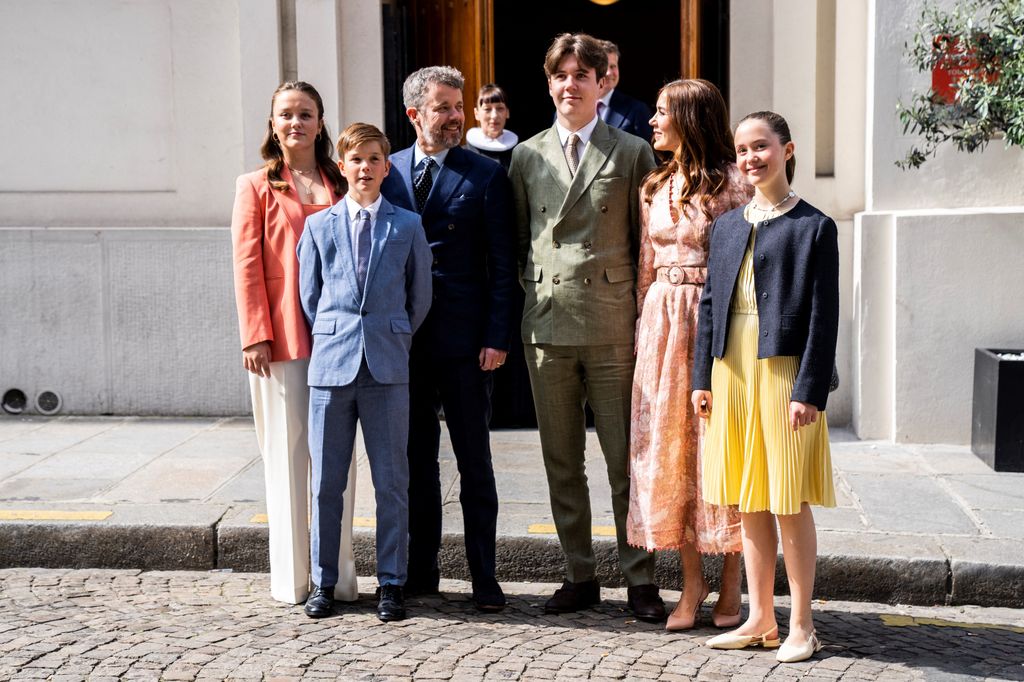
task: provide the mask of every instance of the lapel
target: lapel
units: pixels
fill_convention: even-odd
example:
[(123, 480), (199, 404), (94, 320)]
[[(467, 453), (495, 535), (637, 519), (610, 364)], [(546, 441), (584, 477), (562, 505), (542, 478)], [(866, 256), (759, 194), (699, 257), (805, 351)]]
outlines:
[(341, 262), (348, 262), (349, 266), (344, 267), (352, 295), (354, 300), (359, 301), (358, 286), (355, 273), (354, 247), (351, 237), (351, 229), (346, 202), (339, 200), (330, 210), (332, 235)]
[(430, 193), (424, 206), (423, 213), (425, 215), (435, 210), (439, 210), (446, 205), (456, 190), (461, 184), (468, 169), (468, 163), (465, 155), (470, 153), (460, 147), (451, 148), (445, 158), (445, 163), (434, 178)]
[[(366, 298), (366, 294), (371, 288), (374, 277), (389, 235), (391, 231), (395, 212), (393, 206), (386, 199), (382, 198), (376, 222), (372, 228), (372, 235), (371, 248), (364, 287), (364, 302)], [(353, 281), (356, 279), (353, 274)]]
[(614, 128), (622, 129), (626, 118), (620, 110), (621, 99), (617, 91), (612, 93), (608, 106), (608, 113), (606, 119), (607, 125)]
[(408, 204), (411, 210), (415, 211), (416, 204), (413, 189), (413, 146), (392, 154), (391, 160), (392, 166), (391, 173), (397, 173), (407, 194)]
[[(609, 133), (608, 125), (604, 122), (599, 120), (587, 145), (584, 156), (570, 185), (560, 208), (555, 223), (560, 222), (571, 209), (589, 187), (606, 163), (616, 144), (615, 140)], [(563, 157), (563, 166), (567, 165)]]
[(295, 235), (297, 241), (301, 235), (305, 221), (302, 205), (298, 198), (298, 191), (291, 172), (287, 164), (282, 163), (281, 178), (291, 186), (291, 192), (284, 192), (272, 189), (273, 194), (285, 214), (288, 223)]
[(541, 152), (546, 164), (550, 176), (557, 188), (557, 194), (563, 197), (567, 194), (569, 186), (572, 180), (556, 127), (552, 124), (541, 144)]

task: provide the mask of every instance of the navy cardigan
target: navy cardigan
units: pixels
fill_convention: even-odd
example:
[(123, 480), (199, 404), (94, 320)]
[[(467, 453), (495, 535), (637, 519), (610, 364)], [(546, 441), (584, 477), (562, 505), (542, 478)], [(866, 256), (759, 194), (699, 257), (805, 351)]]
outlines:
[[(820, 410), (825, 410), (835, 358), (839, 313), (837, 228), (833, 220), (801, 199), (792, 210), (776, 218), (758, 223), (753, 262), (759, 321), (758, 358), (778, 356), (798, 356), (801, 360), (790, 399), (815, 405)], [(722, 358), (725, 352), (730, 318), (729, 309), (752, 227), (744, 218), (741, 207), (719, 216), (712, 228), (706, 281), (699, 306), (699, 319), (693, 369), (693, 390), (711, 390), (712, 357)]]

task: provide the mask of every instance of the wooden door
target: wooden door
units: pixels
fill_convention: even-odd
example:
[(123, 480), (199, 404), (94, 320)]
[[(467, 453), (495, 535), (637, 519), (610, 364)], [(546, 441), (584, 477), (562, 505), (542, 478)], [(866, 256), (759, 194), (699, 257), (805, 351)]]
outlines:
[(493, 38), (493, 0), (411, 0), (416, 41), (415, 63), (420, 66), (435, 65), (449, 65), (459, 69), (465, 77), (464, 99), (467, 116), (466, 128), (474, 125), (471, 112), (480, 87), (493, 81), (494, 73)]

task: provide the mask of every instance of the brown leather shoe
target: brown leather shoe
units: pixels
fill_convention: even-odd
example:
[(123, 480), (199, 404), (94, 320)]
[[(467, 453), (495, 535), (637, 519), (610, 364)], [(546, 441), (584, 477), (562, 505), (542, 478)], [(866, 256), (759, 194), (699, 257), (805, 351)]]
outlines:
[(662, 622), (667, 618), (664, 603), (659, 594), (659, 586), (652, 584), (645, 585), (630, 586), (627, 590), (629, 608), (638, 619), (648, 622)]
[(554, 595), (545, 603), (544, 609), (545, 613), (556, 614), (574, 612), (598, 604), (600, 600), (600, 586), (596, 580), (575, 583), (564, 580), (562, 587), (555, 591)]

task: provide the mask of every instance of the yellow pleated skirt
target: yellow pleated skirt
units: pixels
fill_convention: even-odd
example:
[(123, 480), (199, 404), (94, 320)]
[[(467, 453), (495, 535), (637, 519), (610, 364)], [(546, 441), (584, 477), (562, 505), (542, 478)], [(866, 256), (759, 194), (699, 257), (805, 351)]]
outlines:
[(714, 360), (712, 372), (712, 410), (704, 442), (702, 491), (705, 501), (718, 505), (738, 506), (740, 513), (768, 511), (774, 514), (799, 514), (802, 503), (830, 507), (835, 505), (835, 499), (826, 413), (820, 411), (815, 422), (793, 431), (789, 424), (789, 404), (798, 369), (798, 358), (791, 355), (757, 359), (759, 328), (753, 279), (752, 249), (748, 248), (739, 276), (732, 306), (725, 356)]

